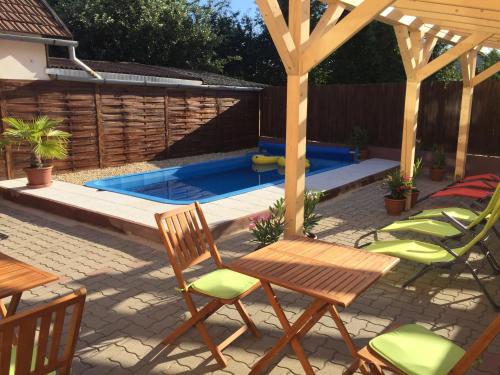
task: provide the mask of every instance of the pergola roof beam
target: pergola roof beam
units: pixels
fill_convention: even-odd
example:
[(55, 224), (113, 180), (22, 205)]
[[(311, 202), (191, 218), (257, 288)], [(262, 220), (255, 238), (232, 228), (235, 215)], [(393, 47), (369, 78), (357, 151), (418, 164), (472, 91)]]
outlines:
[(452, 62), (457, 59), (466, 52), (471, 50), (483, 42), (491, 36), (491, 34), (480, 33), (478, 32), (472, 34), (468, 37), (450, 49), (427, 64), (421, 68), (416, 72), (417, 80), (421, 81), (433, 74), (439, 70)]
[(284, 18), (280, 7), (277, 0), (255, 0), (264, 19), (265, 23), (284, 66), (287, 73), (295, 71), (299, 68), (298, 67), (292, 55), (296, 53), (296, 49), (294, 41), (289, 29)]
[(484, 71), (472, 78), (472, 86), (475, 86), (481, 83), (493, 75), (499, 72), (500, 72), (500, 62), (496, 62), (495, 64), (484, 70)]

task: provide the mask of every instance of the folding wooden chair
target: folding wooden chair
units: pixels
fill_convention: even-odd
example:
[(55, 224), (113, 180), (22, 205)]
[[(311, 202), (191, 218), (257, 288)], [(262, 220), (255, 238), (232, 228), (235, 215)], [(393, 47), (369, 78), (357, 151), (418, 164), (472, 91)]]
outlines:
[[(174, 271), (181, 292), (186, 302), (191, 317), (163, 340), (163, 344), (168, 345), (194, 325), (216, 360), (222, 366), (226, 366), (227, 362), (222, 353), (225, 348), (248, 329), (254, 336), (260, 337), (259, 333), (240, 300), (260, 287), (260, 282), (256, 279), (225, 268), (199, 204), (195, 203), (161, 214), (156, 214), (155, 216), (169, 259)], [(204, 324), (206, 319), (224, 305), (234, 304), (245, 324), (218, 345), (214, 344)], [(183, 276), (182, 270), (213, 257), (217, 269), (188, 284)], [(198, 311), (190, 293), (198, 294), (212, 299), (211, 301)]]
[[(19, 375), (53, 375), (58, 374), (69, 375), (79, 332), (86, 292), (83, 288), (78, 291), (45, 304), (0, 320), (0, 374)], [(64, 321), (69, 322), (66, 329), (63, 333)]]
[(495, 318), (481, 335), (476, 340), (467, 351), (450, 341), (418, 325), (412, 324), (404, 325), (381, 335), (371, 340), (369, 345), (358, 351), (357, 360), (342, 375), (350, 375), (359, 369), (364, 374), (383, 374), (385, 370), (398, 374), (416, 374), (441, 375), (445, 374), (456, 375), (461, 375), (466, 373), (482, 353), (500, 332), (500, 313)]

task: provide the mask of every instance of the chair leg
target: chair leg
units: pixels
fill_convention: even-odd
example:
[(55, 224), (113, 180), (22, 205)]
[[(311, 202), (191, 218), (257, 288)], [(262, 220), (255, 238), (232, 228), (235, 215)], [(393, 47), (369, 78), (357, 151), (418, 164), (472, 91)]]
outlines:
[(416, 273), (405, 282), (402, 286), (403, 289), (410, 285), (411, 284), (417, 279), (419, 278), (431, 269), (434, 267), (431, 265), (426, 265), (423, 267)]
[(223, 355), (221, 351), (215, 343), (214, 343), (209, 335), (208, 331), (203, 322), (199, 322), (195, 325), (201, 335), (203, 340), (208, 347), (212, 353), (217, 363), (223, 367), (227, 367), (227, 361)]
[(179, 337), (200, 321), (204, 320), (223, 305), (217, 300), (213, 300), (200, 310), (193, 314), (191, 318), (184, 322), (162, 341), (162, 345), (168, 345), (175, 341)]
[(342, 375), (350, 375), (354, 374), (357, 370), (361, 368), (362, 364), (361, 360), (358, 358), (356, 358), (347, 369), (343, 371)]
[(255, 337), (259, 338), (262, 336), (261, 335), (254, 323), (251, 319), (241, 301), (237, 300), (234, 304), (239, 313), (246, 325), (250, 331)]
[(377, 230), (373, 230), (359, 237), (356, 241), (354, 245), (355, 248), (362, 248), (368, 246), (371, 242), (361, 245), (359, 244), (361, 240), (372, 235), (374, 236), (374, 240), (377, 241), (378, 239), (378, 235)]
[(500, 304), (496, 303), (495, 301), (482, 282), (474, 269), (469, 263), (468, 261), (464, 261), (465, 265), (469, 268), (469, 270), (476, 281), (487, 298), (488, 300), (497, 311), (500, 311)]

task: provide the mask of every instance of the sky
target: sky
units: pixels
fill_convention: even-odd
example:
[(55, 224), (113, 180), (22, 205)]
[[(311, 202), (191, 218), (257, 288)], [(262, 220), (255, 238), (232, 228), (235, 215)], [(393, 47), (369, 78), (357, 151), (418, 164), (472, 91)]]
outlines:
[(257, 8), (254, 0), (231, 0), (231, 5), (234, 10), (237, 10), (243, 13), (248, 12), (250, 12), (250, 14), (253, 14)]

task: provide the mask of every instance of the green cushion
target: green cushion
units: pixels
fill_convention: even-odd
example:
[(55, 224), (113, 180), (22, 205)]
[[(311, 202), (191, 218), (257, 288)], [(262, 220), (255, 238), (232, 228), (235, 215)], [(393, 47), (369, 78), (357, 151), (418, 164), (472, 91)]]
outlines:
[(441, 247), (437, 245), (421, 241), (411, 240), (393, 240), (389, 241), (376, 241), (365, 247), (364, 249), (371, 252), (389, 255), (428, 265), (433, 263), (442, 262), (448, 262), (454, 259), (454, 257)]
[(258, 283), (258, 279), (227, 269), (218, 269), (203, 276), (191, 284), (190, 287), (199, 292), (216, 298), (229, 299), (235, 298), (245, 292)]
[[(13, 345), (11, 351), (11, 359), (10, 364), (9, 375), (15, 375), (16, 366), (17, 346)], [(33, 349), (32, 358), (32, 363), (31, 370), (32, 372), (35, 368), (35, 367), (37, 352), (38, 347), (35, 345)], [(46, 375), (56, 375), (56, 371), (52, 371)], [(49, 360), (45, 359), (45, 364), (47, 364)]]
[(396, 367), (406, 373), (412, 375), (444, 375), (448, 373), (464, 354), (464, 350), (452, 342), (416, 324), (408, 324), (400, 327), (388, 333), (380, 335), (369, 342), (369, 347)]
[(385, 232), (389, 232), (408, 231), (442, 238), (449, 237), (457, 236), (462, 233), (451, 224), (444, 222), (435, 220), (425, 219), (416, 219), (414, 220), (407, 220), (397, 221), (379, 230)]
[(456, 207), (449, 207), (447, 208), (440, 208), (424, 210), (416, 215), (408, 217), (411, 219), (431, 219), (442, 218), (443, 216), (442, 212), (445, 212), (452, 217), (460, 221), (471, 222), (475, 220), (479, 216), (472, 211), (468, 209)]

